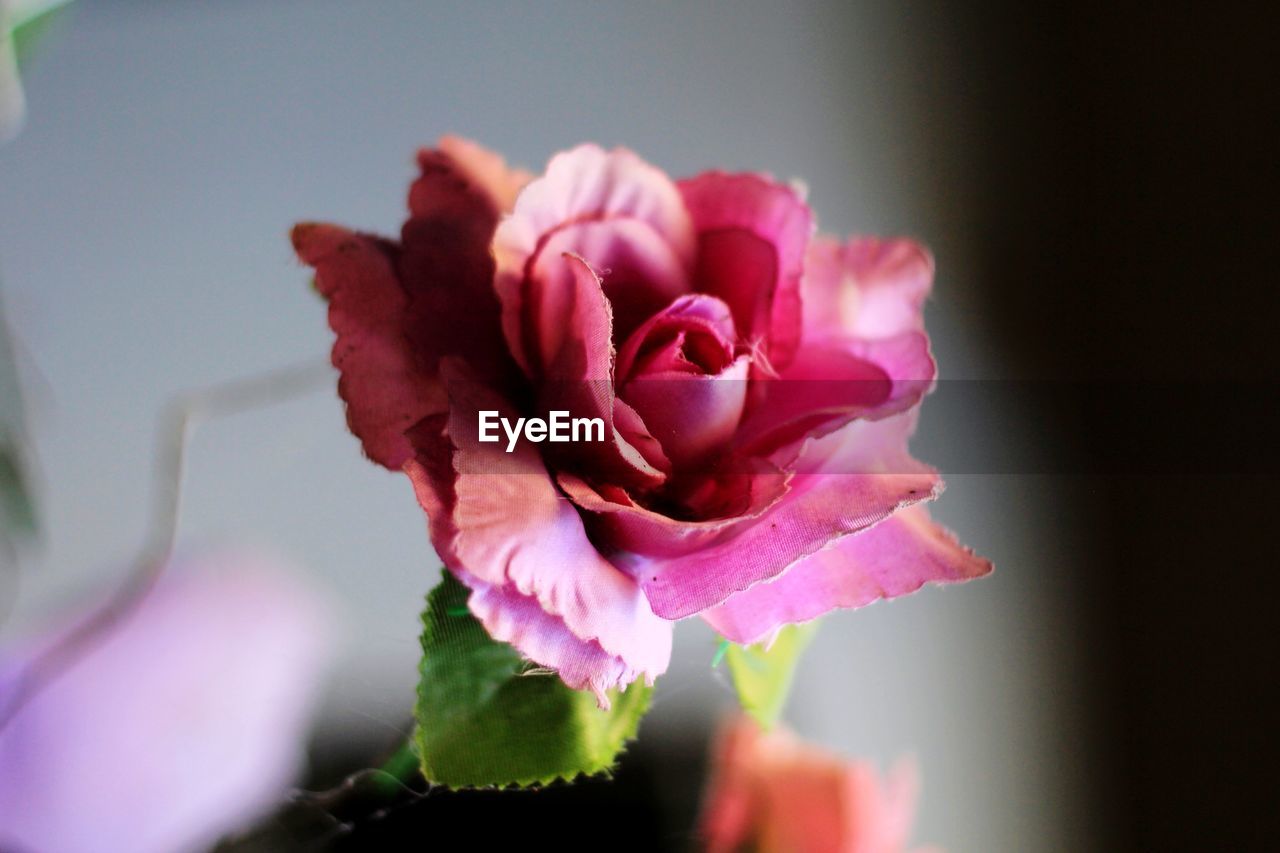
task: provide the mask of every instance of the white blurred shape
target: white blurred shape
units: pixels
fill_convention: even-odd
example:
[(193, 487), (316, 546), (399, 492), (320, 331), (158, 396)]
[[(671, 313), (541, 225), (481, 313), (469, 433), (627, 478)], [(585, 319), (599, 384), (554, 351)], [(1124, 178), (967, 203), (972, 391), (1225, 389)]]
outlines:
[[(56, 853), (83, 851), (173, 852), (203, 849), (270, 810), (294, 783), (302, 764), (320, 678), (331, 648), (326, 607), (316, 593), (273, 559), (243, 552), (223, 552), (174, 563), (136, 609), (30, 700), (0, 734), (0, 848)], [(51, 632), (17, 654), (3, 653), (0, 668), (11, 687), (18, 664), (57, 636)]]

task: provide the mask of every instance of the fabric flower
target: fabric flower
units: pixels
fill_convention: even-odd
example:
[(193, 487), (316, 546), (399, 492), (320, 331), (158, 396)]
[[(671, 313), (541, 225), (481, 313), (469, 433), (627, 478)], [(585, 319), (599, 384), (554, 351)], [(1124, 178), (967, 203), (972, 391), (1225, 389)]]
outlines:
[[(227, 552), (171, 565), (142, 602), (121, 621), (85, 646), (82, 655), (34, 694), (0, 732), (0, 849), (49, 853), (113, 851), (169, 853), (210, 848), (223, 834), (243, 828), (279, 803), (299, 773), (319, 678), (329, 650), (326, 610), (315, 594), (269, 560), (250, 554)], [(23, 664), (65, 632), (65, 626), (0, 653), (0, 701), (7, 707)]]
[[(448, 138), (419, 156), (421, 174), (409, 192), (409, 217), (397, 242), (325, 224), (298, 224), (291, 235), (298, 256), (313, 268), (337, 338), (332, 354), (350, 426), (373, 461), (407, 473), (428, 516), (432, 542), (448, 568), (473, 591), (469, 607), (492, 634), (606, 703), (605, 690), (663, 673), (670, 657), (671, 621), (700, 613), (730, 640), (755, 642), (787, 623), (913, 591), (925, 582), (967, 580), (991, 569), (913, 507), (941, 491), (939, 475), (906, 453), (917, 405), (936, 375), (920, 312), (934, 271), (928, 252), (909, 240), (814, 238), (813, 216), (798, 190), (763, 175), (713, 172), (676, 182), (628, 150), (583, 145), (553, 157), (541, 177), (509, 169), (498, 156), (462, 139)], [(556, 411), (602, 422), (605, 440), (558, 443), (521, 438), (514, 447), (480, 440), (479, 412), (496, 412), (511, 422)]]
[[(762, 853), (902, 853), (906, 850), (918, 792), (917, 772), (913, 763), (899, 760), (884, 780), (871, 763), (848, 762), (803, 741), (784, 729), (762, 730), (749, 718), (742, 715), (725, 727), (714, 751), (711, 779), (703, 807), (699, 833), (709, 853), (752, 850)], [(938, 853), (931, 849), (915, 848), (915, 853)]]

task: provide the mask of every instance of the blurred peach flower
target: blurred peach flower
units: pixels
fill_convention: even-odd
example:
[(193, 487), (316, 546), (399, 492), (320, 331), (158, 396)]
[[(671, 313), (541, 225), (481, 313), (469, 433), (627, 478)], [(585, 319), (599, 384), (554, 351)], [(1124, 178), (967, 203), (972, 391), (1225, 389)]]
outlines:
[[(907, 759), (898, 761), (885, 779), (871, 763), (844, 760), (804, 741), (781, 727), (766, 731), (744, 715), (727, 724), (716, 744), (709, 788), (703, 807), (700, 832), (709, 853), (748, 850), (764, 853), (904, 853), (908, 838), (919, 788), (915, 764)], [(941, 853), (935, 848), (914, 848), (914, 853)]]

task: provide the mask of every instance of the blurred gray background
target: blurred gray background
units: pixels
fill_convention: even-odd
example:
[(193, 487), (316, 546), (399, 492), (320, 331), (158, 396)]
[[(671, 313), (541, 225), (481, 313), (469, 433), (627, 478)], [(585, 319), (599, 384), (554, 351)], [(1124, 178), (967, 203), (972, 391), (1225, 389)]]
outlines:
[[(463, 8), (412, 2), (81, 2), (62, 23), (25, 79), (31, 112), (25, 133), (0, 151), (0, 274), (23, 368), (38, 459), (45, 543), (22, 567), (22, 592), (6, 634), (65, 598), (105, 586), (119, 577), (144, 532), (155, 416), (166, 399), (183, 390), (326, 356), (331, 342), (322, 306), (290, 251), (286, 231), (298, 219), (323, 219), (396, 235), (417, 148), (450, 131), (473, 137), (530, 169), (579, 140), (627, 145), (676, 176), (715, 166), (805, 178), (823, 231), (918, 235), (935, 249), (940, 273), (927, 319), (945, 378), (1005, 377), (1009, 371), (976, 296), (984, 285), (971, 252), (981, 177), (963, 21), (883, 4), (470, 4)], [(803, 663), (788, 717), (803, 734), (854, 756), (917, 756), (925, 784), (915, 838), (958, 852), (1082, 850), (1100, 846), (1096, 776), (1108, 770), (1091, 737), (1077, 637), (1077, 544), (1091, 522), (1077, 507), (1081, 483), (1051, 476), (954, 475), (934, 514), (998, 566), (990, 579), (830, 616)], [(362, 460), (331, 389), (208, 425), (195, 437), (180, 540), (186, 547), (225, 540), (259, 542), (293, 558), (331, 590), (343, 614), (344, 657), (329, 691), (318, 741), (382, 743), (406, 727), (415, 684), (419, 603), (439, 571), (408, 483)], [(699, 749), (708, 729), (733, 702), (724, 672), (709, 669), (716, 643), (707, 627), (681, 624), (671, 673), (664, 678), (641, 738), (658, 748)], [(962, 413), (926, 403), (917, 456), (989, 441), (1035, 442), (1036, 430), (1012, 412)]]

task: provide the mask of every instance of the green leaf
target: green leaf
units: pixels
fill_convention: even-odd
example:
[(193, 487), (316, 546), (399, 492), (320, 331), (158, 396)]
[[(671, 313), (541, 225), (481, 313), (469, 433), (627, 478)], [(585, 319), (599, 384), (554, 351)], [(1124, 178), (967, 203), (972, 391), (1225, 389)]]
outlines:
[(453, 788), (544, 784), (609, 771), (626, 742), (633, 738), (653, 691), (640, 682), (610, 694), (611, 710), (602, 712), (590, 692), (570, 690), (557, 676), (535, 668), (509, 645), (493, 640), (465, 607), (470, 592), (446, 571), (443, 581), (429, 594), (423, 620), (421, 676), (415, 712), (415, 745), (426, 780)]
[(784, 626), (768, 649), (762, 644), (746, 646), (729, 644), (726, 655), (734, 684), (742, 708), (766, 728), (772, 726), (781, 714), (790, 690), (796, 664), (817, 629), (818, 621)]
[(31, 538), (37, 531), (36, 515), (26, 476), (28, 461), (25, 420), (22, 408), (20, 387), (2, 304), (0, 299), (0, 553), (8, 549), (11, 543)]
[(21, 128), (25, 113), (25, 101), (18, 69), (26, 64), (34, 44), (41, 40), (68, 0), (0, 0), (0, 144), (12, 139)]
[(25, 65), (29, 61), (32, 48), (45, 37), (53, 25), (59, 21), (70, 0), (10, 0), (10, 16), (9, 25), (19, 66)]

